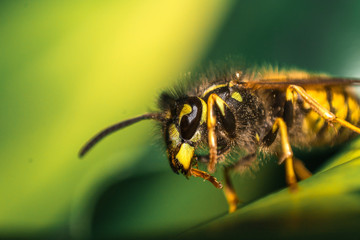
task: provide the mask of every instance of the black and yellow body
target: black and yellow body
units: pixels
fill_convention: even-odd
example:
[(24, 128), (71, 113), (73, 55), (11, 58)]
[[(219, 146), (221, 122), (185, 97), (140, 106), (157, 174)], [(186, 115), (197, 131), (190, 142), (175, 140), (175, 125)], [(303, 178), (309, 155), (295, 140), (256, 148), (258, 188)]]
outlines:
[[(293, 157), (291, 146), (308, 149), (316, 147), (327, 146), (341, 143), (349, 139), (360, 131), (356, 126), (360, 119), (360, 108), (359, 101), (352, 92), (348, 80), (332, 78), (322, 75), (312, 75), (298, 70), (281, 71), (269, 68), (244, 72), (237, 72), (213, 77), (205, 76), (199, 86), (175, 97), (165, 93), (161, 96), (160, 105), (165, 115), (162, 125), (171, 167), (177, 173), (179, 171), (188, 176), (192, 175), (207, 178), (211, 177), (208, 173), (197, 170), (195, 175), (193, 166), (197, 166), (197, 160), (200, 159), (208, 164), (208, 172), (213, 173), (217, 164), (227, 159), (227, 155), (240, 150), (246, 152), (244, 156), (234, 163), (225, 165), (225, 194), (228, 200), (231, 212), (235, 210), (238, 201), (228, 175), (231, 170), (241, 172), (253, 165), (261, 152), (273, 153), (279, 156), (279, 163), (286, 162), (286, 178), (291, 189), (296, 189), (297, 178), (306, 178), (311, 175), (300, 161)], [(196, 156), (195, 149), (208, 147), (209, 154), (205, 156)], [(212, 178), (213, 185), (220, 187), (219, 183)]]
[[(210, 174), (215, 171), (217, 166), (225, 161), (228, 155), (242, 151), (241, 157), (237, 160), (224, 165), (225, 182), (224, 189), (225, 195), (230, 206), (229, 211), (233, 212), (237, 206), (238, 200), (229, 177), (230, 172), (241, 172), (255, 164), (259, 154), (264, 153), (274, 154), (278, 156), (280, 164), (284, 162), (286, 171), (286, 180), (291, 190), (297, 190), (297, 179), (303, 179), (312, 175), (301, 162), (293, 156), (292, 147), (303, 148), (307, 149), (338, 144), (348, 140), (360, 132), (357, 126), (360, 120), (360, 107), (358, 98), (351, 92), (351, 85), (360, 83), (357, 79), (332, 78), (324, 75), (316, 75), (296, 70), (281, 71), (269, 67), (242, 71), (231, 69), (217, 73), (212, 72), (197, 76), (200, 80), (187, 90), (161, 94), (159, 102), (160, 112), (148, 114), (116, 124), (98, 134), (84, 147), (80, 154), (84, 154), (98, 141), (105, 136), (114, 131), (144, 119), (153, 119), (158, 121), (161, 125), (167, 149), (170, 165), (175, 173), (181, 173), (188, 177), (192, 176), (204, 178), (218, 188), (224, 187)], [(197, 169), (198, 161), (207, 164), (207, 172)], [(206, 154), (201, 156), (197, 153), (199, 149), (205, 149)]]

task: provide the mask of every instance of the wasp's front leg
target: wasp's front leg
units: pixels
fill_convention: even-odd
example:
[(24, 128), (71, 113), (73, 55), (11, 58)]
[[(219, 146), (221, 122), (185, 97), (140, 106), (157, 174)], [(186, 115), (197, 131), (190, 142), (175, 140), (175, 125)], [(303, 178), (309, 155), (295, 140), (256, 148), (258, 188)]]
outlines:
[(209, 154), (209, 158), (208, 171), (212, 173), (213, 172), (215, 171), (215, 166), (217, 162), (217, 138), (215, 132), (216, 122), (215, 103), (218, 98), (220, 98), (219, 96), (215, 94), (211, 94), (208, 99), (208, 103), (207, 104), (208, 108), (207, 121), (208, 134)]
[(216, 108), (218, 109), (219, 115), (219, 122), (221, 122), (221, 126), (229, 136), (234, 134), (235, 130), (235, 119), (233, 114), (226, 102), (217, 95), (213, 93), (209, 97), (207, 103), (208, 110), (207, 113), (207, 124), (208, 134), (209, 156), (208, 172), (212, 173), (215, 171), (215, 167), (217, 163), (217, 150), (218, 152), (217, 145), (217, 138), (215, 130), (217, 121), (217, 113)]
[(220, 189), (223, 188), (222, 184), (214, 177), (207, 173), (198, 169), (192, 168), (189, 171), (190, 175), (196, 177), (200, 177), (212, 183), (215, 187)]

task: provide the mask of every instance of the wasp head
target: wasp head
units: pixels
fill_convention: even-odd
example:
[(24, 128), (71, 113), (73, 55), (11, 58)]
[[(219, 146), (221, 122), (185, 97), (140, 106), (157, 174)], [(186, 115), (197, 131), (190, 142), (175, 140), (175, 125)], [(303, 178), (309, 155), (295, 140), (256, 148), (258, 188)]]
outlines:
[(165, 94), (161, 95), (161, 105), (166, 115), (163, 130), (167, 148), (167, 152), (171, 168), (172, 168), (175, 173), (181, 172), (185, 175), (189, 175), (189, 171), (193, 162), (195, 149), (195, 146), (201, 142), (205, 134), (206, 124), (203, 124), (206, 120), (207, 109), (206, 104), (201, 98), (195, 97), (187, 97), (176, 100)]
[(177, 173), (181, 172), (186, 176), (191, 176), (200, 177), (211, 182), (216, 188), (222, 188), (222, 185), (212, 176), (207, 173), (196, 168), (192, 168), (195, 154), (195, 149), (197, 146), (206, 142), (206, 127), (207, 105), (201, 98), (195, 97), (183, 97), (176, 100), (168, 95), (166, 94), (162, 94), (160, 100), (160, 107), (162, 111), (157, 113), (149, 113), (133, 118), (125, 120), (108, 127), (101, 131), (88, 141), (80, 150), (79, 155), (81, 157), (85, 155), (96, 144), (105, 137), (114, 132), (124, 128), (140, 121), (147, 119), (155, 120), (161, 123), (162, 128), (165, 138), (170, 165), (174, 172)]

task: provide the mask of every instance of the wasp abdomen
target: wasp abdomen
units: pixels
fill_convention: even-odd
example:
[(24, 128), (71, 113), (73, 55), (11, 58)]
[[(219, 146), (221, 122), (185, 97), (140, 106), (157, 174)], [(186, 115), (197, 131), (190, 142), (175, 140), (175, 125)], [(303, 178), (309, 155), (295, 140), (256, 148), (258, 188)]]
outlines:
[[(300, 116), (303, 115), (302, 122), (297, 124), (301, 124), (301, 130), (306, 137), (303, 141), (312, 146), (333, 145), (348, 140), (353, 134), (353, 132), (337, 123), (330, 123), (324, 118), (310, 108), (309, 104), (300, 99), (297, 104), (300, 105), (296, 115)], [(354, 125), (358, 125), (360, 118), (360, 108), (359, 101), (349, 89), (342, 87), (327, 87), (321, 88), (305, 88), (306, 92), (322, 106), (334, 114), (338, 118), (345, 120)]]

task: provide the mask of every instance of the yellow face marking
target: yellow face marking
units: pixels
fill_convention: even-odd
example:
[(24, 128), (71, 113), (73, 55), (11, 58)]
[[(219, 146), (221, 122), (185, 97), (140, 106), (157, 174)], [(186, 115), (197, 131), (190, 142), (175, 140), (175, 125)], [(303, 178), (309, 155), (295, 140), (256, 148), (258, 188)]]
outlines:
[(188, 170), (190, 167), (191, 162), (194, 152), (194, 147), (193, 147), (186, 143), (183, 143), (180, 148), (179, 152), (177, 153), (176, 158), (179, 162), (183, 166), (184, 170)]
[(256, 135), (256, 139), (259, 143), (260, 140), (260, 138), (257, 132)]
[(192, 107), (188, 104), (184, 104), (184, 105), (180, 113), (179, 118), (179, 125), (180, 123), (180, 122), (183, 116), (191, 113), (192, 111)]
[(220, 84), (218, 85), (214, 85), (205, 90), (202, 96), (203, 97), (205, 96), (210, 92), (218, 88), (224, 87), (228, 85), (226, 84)]
[(201, 139), (201, 135), (200, 131), (196, 131), (194, 135), (190, 140), (192, 142), (196, 142), (200, 140)]
[(174, 148), (179, 144), (180, 140), (180, 135), (177, 129), (176, 128), (175, 124), (171, 124), (169, 127), (169, 136), (170, 140), (172, 143), (172, 147)]
[(240, 93), (238, 92), (233, 92), (231, 95), (231, 97), (239, 102), (242, 102), (243, 100), (243, 99)]
[(207, 105), (203, 99), (199, 98), (202, 104), (202, 114), (201, 118), (200, 125), (204, 123), (205, 121), (206, 123), (207, 113)]

